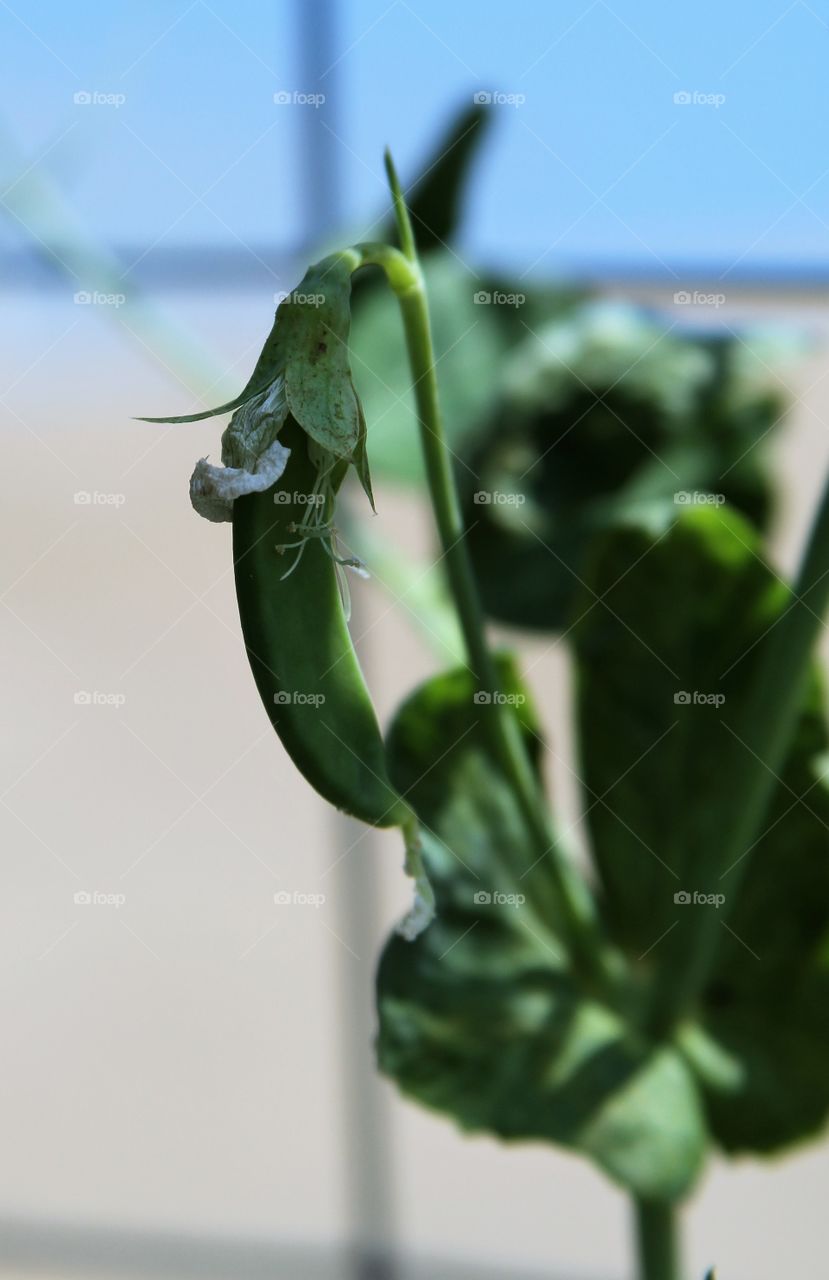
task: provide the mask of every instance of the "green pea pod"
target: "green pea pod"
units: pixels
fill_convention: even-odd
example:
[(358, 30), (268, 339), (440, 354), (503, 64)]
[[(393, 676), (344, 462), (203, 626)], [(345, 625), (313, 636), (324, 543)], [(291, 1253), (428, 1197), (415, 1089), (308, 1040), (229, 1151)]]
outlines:
[[(233, 506), (233, 549), (237, 595), (243, 636), (256, 685), (271, 722), (298, 769), (324, 798), (348, 813), (374, 826), (401, 825), (411, 813), (387, 778), (385, 751), (376, 716), (345, 621), (330, 538), (306, 535), (297, 548), (297, 526), (306, 526), (317, 501), (330, 505), (348, 464), (339, 463), (324, 495), (317, 492), (318, 469), (310, 455), (307, 435), (289, 418), (279, 439), (292, 451), (284, 473), (275, 488), (237, 498)], [(331, 511), (323, 511), (319, 525), (330, 519)]]
[(345, 562), (338, 560), (333, 520), (336, 492), (352, 464), (373, 506), (366, 443), (366, 424), (351, 376), (348, 354), (351, 276), (362, 265), (391, 263), (410, 285), (413, 271), (397, 253), (382, 245), (367, 244), (342, 251), (309, 268), (299, 289), (283, 301), (248, 385), (234, 400), (215, 409), (180, 417), (144, 420), (186, 423), (233, 410), (233, 416), (222, 436), (221, 467), (200, 458), (191, 477), (190, 496), (197, 513), (212, 521), (232, 520), (236, 589), (244, 641), (257, 688), (274, 728), (299, 771), (325, 799), (371, 826), (401, 826), (406, 848), (405, 871), (416, 882), (413, 906), (398, 928), (409, 939), (425, 928), (433, 914), (433, 896), (422, 861), (419, 827), (414, 813), (388, 780), (383, 739), (348, 630), (337, 578)]

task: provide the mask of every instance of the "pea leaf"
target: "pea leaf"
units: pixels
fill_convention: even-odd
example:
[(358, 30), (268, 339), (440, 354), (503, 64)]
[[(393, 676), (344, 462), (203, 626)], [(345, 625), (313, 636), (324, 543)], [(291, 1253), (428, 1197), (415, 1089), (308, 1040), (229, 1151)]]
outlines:
[[(480, 105), (474, 104), (457, 114), (441, 137), (423, 171), (422, 177), (416, 181), (407, 198), (419, 254), (444, 248), (454, 235), (461, 218), (461, 210), (470, 168), (490, 125), (491, 115)], [(394, 227), (391, 223), (381, 239), (393, 240)]]
[(827, 735), (822, 692), (814, 682), (748, 870), (733, 901), (728, 873), (721, 880), (717, 844), (739, 796), (734, 793), (735, 755), (750, 749), (732, 733), (753, 671), (754, 644), (788, 605), (789, 593), (762, 562), (757, 534), (736, 513), (710, 508), (686, 511), (674, 525), (618, 529), (597, 549), (581, 606), (586, 613), (576, 631), (581, 766), (593, 853), (601, 875), (605, 915), (616, 938), (644, 967), (669, 964), (693, 945), (696, 913), (720, 909), (705, 896), (722, 894), (730, 909), (719, 947), (717, 968), (699, 1003), (701, 1030), (718, 1062), (689, 1053), (705, 1092), (710, 1124), (717, 1140), (728, 1150), (771, 1150), (814, 1132), (829, 1111), (829, 793), (826, 784)]
[(606, 893), (606, 913), (616, 936), (634, 956), (645, 952), (681, 914), (673, 894), (715, 888), (700, 881), (702, 853), (716, 848), (728, 783), (723, 771), (733, 748), (727, 726), (734, 717), (751, 662), (744, 657), (784, 603), (785, 591), (756, 556), (757, 535), (734, 514), (697, 506), (672, 523), (672, 512), (650, 526), (632, 525), (609, 534), (598, 547), (576, 610), (583, 615), (574, 631), (583, 783), (591, 841)]
[[(769, 1152), (818, 1133), (829, 1114), (829, 766), (823, 692), (816, 679), (785, 768), (729, 925), (739, 940), (724, 938), (717, 967), (702, 996), (705, 1028), (739, 1066), (739, 1076), (707, 1090), (708, 1109), (717, 1139), (729, 1151)], [(721, 886), (728, 893), (728, 875)]]
[[(683, 1195), (692, 1184), (703, 1158), (705, 1135), (697, 1089), (687, 1065), (672, 1047), (654, 1050), (628, 1033), (615, 1013), (580, 994), (566, 969), (558, 941), (538, 907), (546, 881), (523, 874), (538, 858), (513, 796), (489, 753), (469, 672), (455, 671), (426, 683), (399, 711), (387, 743), (392, 778), (416, 810), (425, 830), (424, 855), (437, 904), (437, 919), (413, 944), (394, 937), (384, 951), (378, 976), (379, 1064), (411, 1098), (452, 1116), (466, 1130), (488, 1132), (505, 1139), (541, 1140), (560, 1144), (593, 1158), (612, 1178), (642, 1195), (668, 1200)], [(503, 685), (518, 693), (514, 672), (504, 669)], [(532, 712), (520, 707), (528, 723)]]
[(491, 615), (517, 626), (561, 629), (571, 618), (591, 540), (604, 530), (681, 490), (718, 492), (760, 524), (768, 517), (769, 493), (760, 451), (752, 448), (780, 418), (780, 405), (740, 360), (741, 343), (707, 340), (671, 333), (641, 310), (593, 303), (574, 306), (554, 320), (528, 326), (508, 362), (504, 390), (463, 457), (468, 466), (460, 472), (472, 554), (485, 604)]

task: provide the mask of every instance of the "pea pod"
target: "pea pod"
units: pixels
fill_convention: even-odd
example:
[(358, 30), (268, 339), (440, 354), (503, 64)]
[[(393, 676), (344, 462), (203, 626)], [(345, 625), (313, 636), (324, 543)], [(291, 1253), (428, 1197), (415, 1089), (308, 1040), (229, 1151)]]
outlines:
[[(274, 488), (238, 498), (233, 505), (233, 550), (237, 596), (244, 641), (258, 691), (272, 723), (294, 763), (316, 790), (334, 805), (374, 826), (401, 825), (409, 811), (387, 779), (384, 747), (377, 720), (344, 617), (330, 539), (306, 534), (297, 548), (298, 527), (306, 527), (317, 505), (330, 507), (346, 466), (340, 464), (329, 482), (327, 494), (318, 492), (318, 468), (310, 455), (307, 435), (289, 418), (279, 438), (291, 452), (284, 473)], [(333, 512), (324, 509), (316, 514), (322, 530)]]
[(217, 408), (185, 416), (145, 421), (190, 422), (233, 410), (233, 417), (222, 435), (221, 466), (200, 458), (190, 480), (190, 497), (196, 512), (212, 521), (232, 521), (236, 591), (245, 646), (259, 694), (278, 736), (301, 773), (327, 801), (371, 825), (401, 827), (406, 847), (405, 869), (415, 882), (414, 904), (398, 929), (410, 938), (426, 927), (433, 913), (433, 897), (421, 859), (419, 827), (414, 813), (388, 780), (383, 738), (348, 630), (340, 594), (333, 514), (337, 491), (350, 465), (372, 501), (363, 412), (353, 384), (348, 357), (351, 275), (362, 265), (383, 261), (392, 251), (381, 245), (364, 245), (337, 253), (310, 268), (297, 292), (283, 302), (250, 380), (237, 398)]

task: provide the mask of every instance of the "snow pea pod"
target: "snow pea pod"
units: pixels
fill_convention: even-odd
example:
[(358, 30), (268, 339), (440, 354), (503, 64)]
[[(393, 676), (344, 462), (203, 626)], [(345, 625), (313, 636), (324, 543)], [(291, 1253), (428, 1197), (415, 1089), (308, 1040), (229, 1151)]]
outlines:
[(387, 779), (384, 746), (374, 710), (344, 616), (330, 524), (335, 494), (348, 464), (334, 460), (323, 487), (320, 483), (320, 461), (306, 433), (289, 418), (279, 438), (291, 452), (283, 475), (272, 489), (239, 497), (233, 504), (233, 553), (239, 614), (247, 653), (258, 691), (272, 724), (296, 766), (321, 795), (337, 807), (372, 825), (388, 826), (404, 824), (412, 813)]

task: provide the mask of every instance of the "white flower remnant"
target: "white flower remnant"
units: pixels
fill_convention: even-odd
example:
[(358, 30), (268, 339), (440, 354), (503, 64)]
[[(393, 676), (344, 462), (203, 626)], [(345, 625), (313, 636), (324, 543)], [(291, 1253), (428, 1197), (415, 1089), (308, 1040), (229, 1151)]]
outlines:
[(198, 514), (214, 523), (232, 520), (232, 506), (235, 499), (249, 493), (265, 491), (282, 476), (291, 451), (278, 443), (277, 436), (287, 416), (283, 378), (277, 377), (270, 387), (238, 407), (222, 437), (222, 466), (212, 465), (203, 457), (196, 465), (190, 481), (190, 494), (192, 505)]
[(266, 491), (283, 475), (291, 451), (275, 441), (260, 457), (252, 473), (240, 468), (211, 465), (205, 457), (198, 461), (190, 480), (190, 494), (192, 505), (197, 513), (212, 522), (231, 521), (233, 503), (235, 499), (246, 494)]

